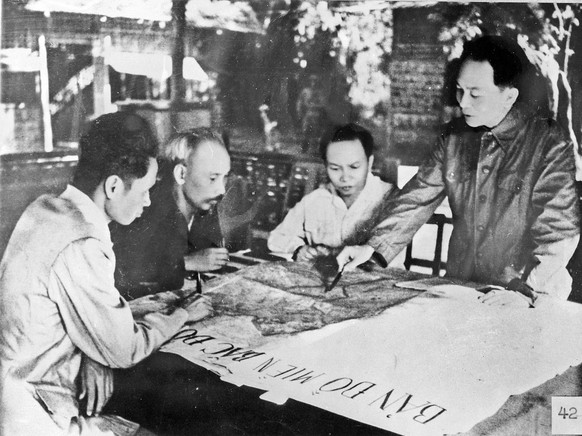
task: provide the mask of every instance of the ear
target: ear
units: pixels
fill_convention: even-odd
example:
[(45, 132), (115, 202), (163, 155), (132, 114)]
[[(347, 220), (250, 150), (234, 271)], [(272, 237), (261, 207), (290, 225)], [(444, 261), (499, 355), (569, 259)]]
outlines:
[(507, 89), (506, 100), (506, 104), (508, 107), (512, 107), (516, 101), (519, 95), (519, 91), (516, 87), (512, 87)]
[(107, 178), (104, 183), (104, 187), (106, 198), (110, 199), (117, 195), (124, 190), (125, 186), (123, 181), (120, 177), (116, 175), (112, 175)]
[(186, 169), (185, 165), (184, 165), (180, 163), (175, 165), (173, 171), (173, 175), (175, 180), (178, 185), (182, 185), (185, 183)]
[(374, 155), (371, 155), (368, 159), (369, 171), (371, 172), (374, 161)]

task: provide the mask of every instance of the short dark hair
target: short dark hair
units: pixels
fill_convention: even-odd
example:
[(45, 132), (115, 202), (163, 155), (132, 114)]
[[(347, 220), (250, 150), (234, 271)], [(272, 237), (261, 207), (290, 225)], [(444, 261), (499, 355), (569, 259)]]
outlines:
[(320, 154), (322, 159), (326, 162), (326, 155), (328, 147), (331, 143), (354, 140), (356, 139), (360, 141), (364, 150), (366, 157), (372, 156), (374, 149), (374, 141), (370, 132), (360, 125), (353, 123), (347, 124), (337, 128), (320, 143)]
[(73, 185), (88, 195), (92, 195), (99, 184), (112, 175), (118, 175), (129, 187), (135, 179), (143, 178), (147, 174), (150, 163), (150, 158), (156, 158), (158, 151), (158, 142), (145, 119), (135, 114), (126, 112), (117, 112), (103, 115), (94, 120), (86, 134), (81, 137), (79, 146), (80, 152), (78, 164), (73, 179)]
[(185, 163), (193, 151), (197, 149), (198, 145), (204, 142), (209, 141), (219, 144), (228, 150), (222, 135), (218, 132), (210, 128), (204, 127), (200, 127), (182, 131), (174, 134), (164, 147), (162, 154), (165, 160), (174, 164)]
[(465, 43), (463, 52), (460, 58), (460, 66), (467, 59), (479, 62), (487, 61), (492, 66), (494, 75), (494, 85), (506, 87), (509, 86), (518, 88), (521, 76), (526, 66), (523, 62), (526, 62), (525, 54), (517, 42), (501, 36), (491, 35), (486, 35)]

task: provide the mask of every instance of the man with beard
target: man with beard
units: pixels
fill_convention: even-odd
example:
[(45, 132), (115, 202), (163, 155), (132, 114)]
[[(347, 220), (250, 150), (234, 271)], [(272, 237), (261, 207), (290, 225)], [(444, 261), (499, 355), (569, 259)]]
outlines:
[(218, 225), (207, 236), (213, 246), (199, 249), (199, 236), (192, 233), (192, 225), (202, 214), (213, 213), (215, 207), (225, 194), (226, 177), (230, 171), (230, 158), (222, 138), (217, 132), (207, 128), (195, 128), (175, 135), (164, 148), (160, 165), (160, 178), (152, 193), (152, 206), (144, 212), (142, 217), (129, 226), (114, 226), (111, 232), (117, 259), (116, 282), (118, 287), (129, 299), (156, 292), (179, 289), (183, 286), (185, 277), (190, 270), (199, 273), (220, 269), (228, 260), (228, 252), (224, 246)]

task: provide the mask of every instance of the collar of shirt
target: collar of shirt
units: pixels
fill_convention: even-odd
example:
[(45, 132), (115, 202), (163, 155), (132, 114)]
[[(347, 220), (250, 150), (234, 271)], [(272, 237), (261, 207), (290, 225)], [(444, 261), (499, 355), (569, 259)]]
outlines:
[(107, 219), (103, 211), (99, 209), (95, 203), (84, 193), (72, 185), (67, 185), (66, 189), (60, 196), (59, 198), (72, 202), (78, 209), (88, 223), (94, 226), (99, 236), (102, 241), (111, 244), (111, 238)]
[(520, 103), (515, 103), (503, 120), (498, 125), (491, 129), (491, 132), (504, 151), (507, 152), (510, 146), (515, 143), (515, 139), (523, 127), (526, 121), (528, 113), (528, 110), (526, 106)]

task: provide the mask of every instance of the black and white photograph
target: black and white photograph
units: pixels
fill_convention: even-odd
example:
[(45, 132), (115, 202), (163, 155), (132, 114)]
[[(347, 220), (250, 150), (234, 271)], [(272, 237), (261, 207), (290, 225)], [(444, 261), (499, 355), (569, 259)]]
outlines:
[(0, 436), (527, 436), (582, 435), (582, 220), (582, 3), (347, 0), (0, 0)]

